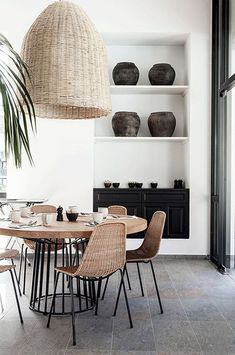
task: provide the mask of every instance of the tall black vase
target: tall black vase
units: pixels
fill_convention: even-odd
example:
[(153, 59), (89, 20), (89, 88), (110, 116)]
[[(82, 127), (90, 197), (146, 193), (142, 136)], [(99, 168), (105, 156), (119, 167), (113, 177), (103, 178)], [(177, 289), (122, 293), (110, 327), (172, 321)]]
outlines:
[(153, 85), (172, 85), (175, 79), (175, 71), (173, 67), (170, 64), (166, 63), (157, 63), (159, 64), (154, 64), (152, 68), (150, 69), (149, 74), (149, 80), (152, 86)]
[(135, 112), (120, 111), (115, 113), (112, 119), (112, 126), (116, 137), (117, 136), (129, 137), (133, 137), (137, 136), (140, 125), (140, 119), (136, 112)]
[(112, 74), (115, 85), (136, 85), (138, 81), (139, 77), (139, 71), (135, 64), (131, 62), (119, 62), (114, 68)]

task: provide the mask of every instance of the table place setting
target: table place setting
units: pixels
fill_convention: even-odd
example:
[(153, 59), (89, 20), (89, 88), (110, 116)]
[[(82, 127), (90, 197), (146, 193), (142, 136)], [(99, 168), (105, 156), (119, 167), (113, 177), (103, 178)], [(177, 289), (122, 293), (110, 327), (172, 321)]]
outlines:
[(108, 220), (113, 219), (120, 219), (124, 220), (129, 219), (138, 219), (138, 217), (134, 215), (109, 215), (105, 218)]
[(16, 229), (23, 229), (27, 228), (36, 227), (42, 226), (42, 224), (38, 224), (38, 221), (36, 220), (32, 221), (31, 219), (28, 223), (18, 222), (11, 222), (8, 226), (9, 228)]

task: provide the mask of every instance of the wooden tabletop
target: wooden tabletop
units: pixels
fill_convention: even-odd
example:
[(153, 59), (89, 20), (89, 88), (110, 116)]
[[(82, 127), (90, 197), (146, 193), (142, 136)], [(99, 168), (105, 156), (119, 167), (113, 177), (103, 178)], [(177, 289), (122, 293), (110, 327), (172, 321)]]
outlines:
[[(67, 221), (65, 217), (63, 222), (59, 222), (55, 221), (49, 226), (43, 226), (21, 227), (20, 229), (14, 228), (10, 228), (9, 225), (14, 226), (14, 224), (8, 221), (0, 221), (0, 235), (9, 236), (13, 236), (23, 238), (41, 239), (46, 238), (56, 238), (60, 239), (67, 238), (89, 237), (94, 229), (94, 226), (87, 226), (84, 224), (92, 220), (92, 216), (84, 217), (79, 217), (76, 222), (71, 222)], [(147, 227), (147, 221), (142, 218), (128, 218), (128, 216), (123, 218), (121, 217), (113, 219), (108, 219), (107, 222), (102, 223), (114, 223), (119, 221), (125, 223), (127, 227), (127, 234), (131, 234), (139, 232), (145, 230)], [(41, 225), (41, 217), (33, 218), (22, 218), (20, 222), (27, 223), (31, 220), (37, 219)]]

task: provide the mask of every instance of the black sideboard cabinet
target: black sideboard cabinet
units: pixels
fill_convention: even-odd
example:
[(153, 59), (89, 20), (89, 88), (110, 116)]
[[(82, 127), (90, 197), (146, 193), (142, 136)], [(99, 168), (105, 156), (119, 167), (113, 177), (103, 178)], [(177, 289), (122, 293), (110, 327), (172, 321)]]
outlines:
[[(129, 215), (136, 215), (140, 217), (146, 218), (148, 222), (149, 222), (154, 212), (158, 210), (166, 211), (166, 222), (163, 235), (163, 238), (180, 239), (189, 239), (189, 189), (182, 189), (160, 188), (155, 189), (137, 188), (129, 189), (131, 188), (95, 188), (93, 191), (93, 207), (94, 211), (98, 211), (98, 207), (107, 207), (111, 205), (122, 205), (126, 207)], [(138, 235), (143, 237), (143, 233)]]

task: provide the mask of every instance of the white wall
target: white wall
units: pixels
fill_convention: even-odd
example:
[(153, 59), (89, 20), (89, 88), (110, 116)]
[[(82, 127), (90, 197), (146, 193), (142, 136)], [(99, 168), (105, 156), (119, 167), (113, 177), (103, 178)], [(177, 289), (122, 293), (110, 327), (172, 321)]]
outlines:
[[(161, 253), (192, 254), (207, 254), (209, 250), (209, 159), (210, 139), (209, 129), (210, 111), (210, 0), (150, 0), (146, 1), (138, 0), (78, 0), (73, 0), (86, 10), (100, 32), (135, 32), (190, 33), (189, 55), (190, 69), (189, 73), (190, 95), (190, 133), (189, 156), (190, 160), (189, 177), (191, 192), (191, 235), (189, 240), (164, 240), (161, 249)], [(83, 208), (92, 206), (92, 193), (93, 155), (92, 142), (93, 127), (91, 121), (85, 124), (78, 122), (70, 124), (66, 122), (66, 129), (64, 129), (63, 122), (54, 122), (47, 121), (38, 123), (39, 129), (36, 146), (37, 165), (35, 170), (27, 169), (20, 173), (15, 174), (10, 170), (9, 194), (18, 188), (22, 190), (22, 183), (28, 189), (24, 181), (29, 181), (30, 192), (48, 195), (56, 203), (68, 204), (76, 189), (78, 199), (77, 203)], [(35, 18), (51, 1), (47, 0), (36, 1), (26, 0), (6, 0), (1, 2), (0, 15), (0, 30), (4, 32), (15, 47), (19, 49), (24, 33)], [(77, 182), (77, 186), (67, 181), (72, 175)], [(58, 145), (61, 158), (54, 160)], [(48, 174), (48, 165), (53, 167)], [(58, 186), (53, 184), (60, 178)], [(85, 178), (84, 172), (85, 170), (88, 182)], [(82, 191), (87, 197), (83, 198)], [(73, 153), (73, 160), (69, 155)], [(66, 166), (66, 173), (62, 168)], [(79, 146), (81, 139), (83, 143)], [(47, 152), (49, 156), (46, 160)]]

